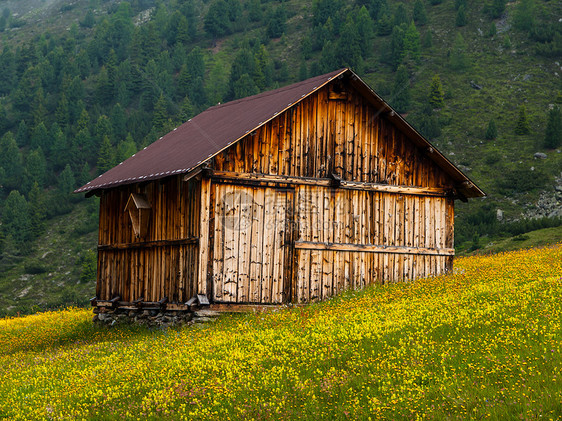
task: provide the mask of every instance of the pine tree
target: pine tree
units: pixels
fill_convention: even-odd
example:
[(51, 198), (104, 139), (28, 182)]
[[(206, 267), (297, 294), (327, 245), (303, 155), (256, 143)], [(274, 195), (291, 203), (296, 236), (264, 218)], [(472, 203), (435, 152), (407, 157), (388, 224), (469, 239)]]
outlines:
[(467, 1), (465, 0), (455, 0), (455, 10), (457, 10), (458, 11), (461, 6), (464, 6), (466, 10), (467, 6)]
[(401, 64), (404, 57), (404, 46), (405, 30), (404, 26), (395, 26), (392, 31), (391, 44), (390, 46), (391, 50), (391, 54), (390, 58), (393, 69), (397, 69), (400, 64)]
[(391, 16), (387, 13), (385, 13), (378, 19), (377, 24), (377, 35), (382, 36), (386, 36), (391, 34), (393, 30), (392, 20)]
[(555, 107), (549, 111), (548, 120), (546, 128), (545, 135), (544, 144), (546, 148), (553, 149), (559, 147), (562, 143), (562, 113), (559, 107)]
[(76, 180), (78, 185), (80, 186), (84, 185), (90, 181), (92, 177), (91, 178), (90, 169), (88, 163), (84, 162), (78, 174), (77, 180)]
[(410, 20), (409, 20), (407, 11), (405, 6), (403, 3), (399, 3), (394, 13), (393, 25), (396, 27), (396, 26), (400, 26), (402, 24), (408, 24)]
[(17, 247), (22, 251), (28, 251), (30, 248), (28, 242), (31, 238), (31, 222), (29, 212), (29, 207), (26, 199), (22, 196), (18, 190), (12, 190), (6, 199), (3, 214), (3, 225), (6, 233), (12, 236)]
[(259, 92), (258, 88), (252, 78), (245, 72), (234, 84), (233, 89), (234, 94), (234, 98), (242, 98), (253, 95), (257, 94)]
[(28, 155), (26, 161), (26, 165), (25, 170), (27, 175), (33, 182), (37, 183), (39, 187), (44, 187), (46, 181), (47, 167), (47, 163), (44, 155), (41, 148), (39, 146), (36, 150), (32, 150)]
[(300, 64), (299, 71), (299, 81), (306, 80), (308, 77), (308, 70), (307, 65), (305, 60), (303, 59)]
[(452, 69), (459, 72), (466, 70), (470, 65), (466, 50), (467, 50), (467, 46), (460, 32), (456, 36), (450, 55), (450, 64)]
[(123, 162), (137, 152), (137, 147), (131, 135), (128, 134), (126, 139), (120, 142), (117, 148), (117, 162)]
[(530, 128), (526, 112), (526, 109), (524, 105), (521, 105), (519, 111), (519, 116), (516, 123), (515, 130), (515, 134), (519, 135), (523, 135), (531, 133), (530, 132)]
[(30, 141), (30, 146), (33, 148), (41, 147), (45, 151), (49, 151), (50, 137), (46, 127), (42, 121), (38, 125), (33, 128)]
[(465, 6), (461, 5), (458, 10), (457, 12), (455, 24), (458, 27), (466, 26), (467, 22), (468, 24), (468, 19), (466, 15)]
[(534, 25), (535, 11), (535, 7), (534, 0), (521, 0), (516, 6), (515, 10), (514, 21), (514, 26), (518, 29), (524, 31), (530, 31)]
[(43, 197), (43, 193), (39, 186), (37, 182), (34, 182), (30, 191), (28, 205), (29, 203), (30, 226), (31, 234), (33, 237), (37, 237), (43, 232), (44, 222), (46, 215), (45, 205)]
[(4, 171), (4, 175), (0, 183), (5, 189), (10, 190), (19, 188), (23, 180), (22, 156), (14, 137), (11, 132), (6, 132), (0, 141), (0, 166)]
[(56, 122), (51, 129), (51, 134), (52, 144), (50, 152), (52, 164), (55, 171), (60, 171), (69, 161), (69, 146), (66, 137)]
[(185, 122), (187, 121), (195, 115), (194, 108), (191, 102), (187, 96), (183, 99), (183, 100), (180, 107), (180, 121)]
[(406, 30), (404, 36), (404, 55), (408, 56), (412, 59), (417, 62), (420, 60), (421, 54), (421, 46), (420, 35), (413, 21), (412, 21)]
[(23, 147), (28, 145), (30, 140), (29, 130), (25, 120), (21, 120), (16, 134), (16, 142), (19, 147)]
[(444, 104), (444, 96), (443, 89), (440, 77), (436, 74), (433, 78), (430, 88), (429, 103), (433, 108), (441, 108)]
[(374, 33), (374, 24), (365, 6), (362, 6), (359, 11), (355, 17), (355, 29), (359, 36), (359, 46), (361, 50), (361, 54), (363, 58), (369, 57), (371, 50), (371, 44)]
[(212, 2), (204, 19), (204, 29), (214, 38), (216, 38), (228, 34), (230, 31), (230, 25), (226, 1), (222, 0), (216, 0)]
[(250, 0), (248, 3), (248, 18), (249, 18), (251, 22), (259, 22), (262, 18), (263, 14), (262, 12), (262, 8), (260, 0)]
[(494, 120), (493, 118), (489, 121), (485, 134), (485, 139), (488, 140), (493, 140), (497, 138), (497, 128)]
[(425, 26), (428, 22), (427, 12), (426, 11), (425, 6), (422, 0), (417, 0), (414, 2), (413, 13), (413, 19), (416, 24), (420, 26)]
[(409, 110), (410, 103), (411, 98), (410, 93), (410, 82), (408, 72), (404, 65), (400, 65), (397, 71), (394, 86), (392, 93), (392, 105), (398, 112), (403, 113)]
[(99, 173), (103, 173), (107, 171), (112, 168), (115, 164), (115, 152), (107, 135), (103, 135), (97, 162), (98, 170)]

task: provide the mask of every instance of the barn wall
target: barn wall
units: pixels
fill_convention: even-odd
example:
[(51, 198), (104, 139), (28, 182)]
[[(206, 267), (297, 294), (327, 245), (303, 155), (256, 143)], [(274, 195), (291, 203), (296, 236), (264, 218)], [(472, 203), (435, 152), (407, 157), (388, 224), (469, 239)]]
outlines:
[(296, 218), (295, 265), (296, 270), (293, 286), (293, 301), (300, 302), (320, 300), (341, 292), (346, 289), (361, 288), (365, 285), (403, 280), (443, 273), (452, 267), (453, 237), (453, 203), (452, 198), (408, 195), (368, 191), (333, 189), (311, 186), (300, 186), (296, 191)]
[[(195, 294), (195, 278), (197, 269), (199, 225), (199, 198), (200, 182), (182, 182), (180, 176), (149, 183), (144, 186), (132, 185), (104, 191), (101, 197), (100, 208), (97, 297), (101, 300), (109, 300), (116, 296), (120, 296), (122, 301), (131, 302), (142, 297), (146, 302), (154, 302), (166, 297), (172, 302), (184, 302)], [(144, 238), (135, 238), (129, 216), (124, 210), (129, 197), (132, 192), (145, 194), (151, 206), (148, 233)]]
[(349, 88), (347, 99), (330, 99), (329, 86), (303, 100), (299, 105), (288, 110), (236, 144), (215, 157), (212, 165), (216, 170), (246, 173), (257, 173), (324, 178), (333, 173), (346, 180), (407, 186), (452, 188), (449, 177), (384, 116), (363, 97)]
[[(442, 195), (402, 194), (372, 190), (364, 192), (359, 185), (356, 190), (309, 185), (294, 185), (294, 248), (290, 292), (290, 299), (296, 303), (320, 300), (350, 288), (362, 287), (368, 284), (405, 280), (441, 273), (452, 268), (454, 200), (444, 195), (445, 191), (453, 187), (451, 179), (411, 141), (368, 101), (348, 86), (342, 86), (343, 93), (335, 93), (327, 86), (257, 130), (213, 159), (211, 166), (216, 172), (253, 173), (326, 179), (335, 174), (344, 180), (382, 185), (442, 189)], [(224, 278), (216, 272), (221, 268), (215, 264), (214, 277)], [(244, 295), (238, 295), (238, 302), (244, 301)]]

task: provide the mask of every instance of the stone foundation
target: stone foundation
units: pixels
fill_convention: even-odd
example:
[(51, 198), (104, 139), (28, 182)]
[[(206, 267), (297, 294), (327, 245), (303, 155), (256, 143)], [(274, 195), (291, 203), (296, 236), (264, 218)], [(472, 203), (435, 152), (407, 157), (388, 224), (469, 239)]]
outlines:
[(156, 310), (158, 309), (133, 309), (135, 310), (120, 308), (94, 308), (93, 323), (102, 325), (111, 326), (122, 324), (130, 324), (134, 323), (140, 325), (151, 327), (166, 327), (183, 325), (194, 322), (194, 313), (186, 311)]

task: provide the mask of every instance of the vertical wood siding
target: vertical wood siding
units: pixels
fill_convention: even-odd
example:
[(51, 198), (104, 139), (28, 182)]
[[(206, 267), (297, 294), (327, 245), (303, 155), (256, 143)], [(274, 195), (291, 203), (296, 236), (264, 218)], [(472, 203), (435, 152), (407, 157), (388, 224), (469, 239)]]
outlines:
[(214, 158), (211, 165), (215, 170), (245, 173), (257, 173), (324, 178), (333, 173), (346, 180), (406, 186), (451, 188), (452, 184), (447, 175), (408, 139), (362, 96), (349, 94), (348, 100), (330, 100), (327, 86), (260, 128)]
[(213, 299), (217, 302), (262, 303), (281, 303), (287, 300), (290, 283), (290, 271), (288, 258), (291, 230), (290, 225), (293, 191), (270, 188), (257, 188), (223, 184), (215, 184), (214, 222), (213, 279)]
[[(106, 191), (101, 195), (99, 237), (97, 297), (102, 300), (108, 300), (119, 295), (122, 301), (131, 302), (142, 297), (146, 301), (158, 301), (166, 296), (170, 302), (184, 302), (195, 294), (195, 286), (198, 252), (197, 242), (186, 244), (145, 244), (149, 242), (176, 242), (197, 238), (199, 234), (199, 192), (200, 184), (196, 182), (182, 182), (181, 177), (177, 176), (146, 184), (146, 186), (132, 185)], [(129, 196), (132, 192), (145, 194), (151, 206), (151, 212), (148, 232), (145, 238), (135, 238), (128, 213), (124, 211)]]
[(444, 255), (426, 254), (422, 251), (416, 252), (416, 248), (438, 252), (453, 248), (453, 199), (437, 197), (425, 197), (378, 192), (335, 189), (312, 186), (299, 186), (296, 190), (296, 203), (297, 243), (313, 244), (370, 246), (403, 247), (407, 252), (378, 252), (301, 249), (295, 249), (295, 286), (292, 300), (299, 302), (321, 300), (347, 289), (361, 288), (368, 284), (390, 282), (444, 273), (452, 267), (452, 256)]

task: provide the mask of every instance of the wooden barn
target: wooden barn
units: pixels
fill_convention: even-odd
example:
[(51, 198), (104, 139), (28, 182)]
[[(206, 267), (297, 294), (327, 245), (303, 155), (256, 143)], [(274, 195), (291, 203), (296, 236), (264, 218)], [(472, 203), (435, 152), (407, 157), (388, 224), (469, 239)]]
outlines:
[(438, 274), (451, 270), (453, 261), (454, 200), (484, 196), (483, 192), (349, 69), (343, 69), (268, 92), (211, 107), (78, 190), (101, 196), (99, 231), (97, 289), (94, 305), (120, 307), (159, 305), (174, 310), (186, 310), (198, 295), (198, 302), (253, 304), (303, 303), (324, 299), (347, 289)]

